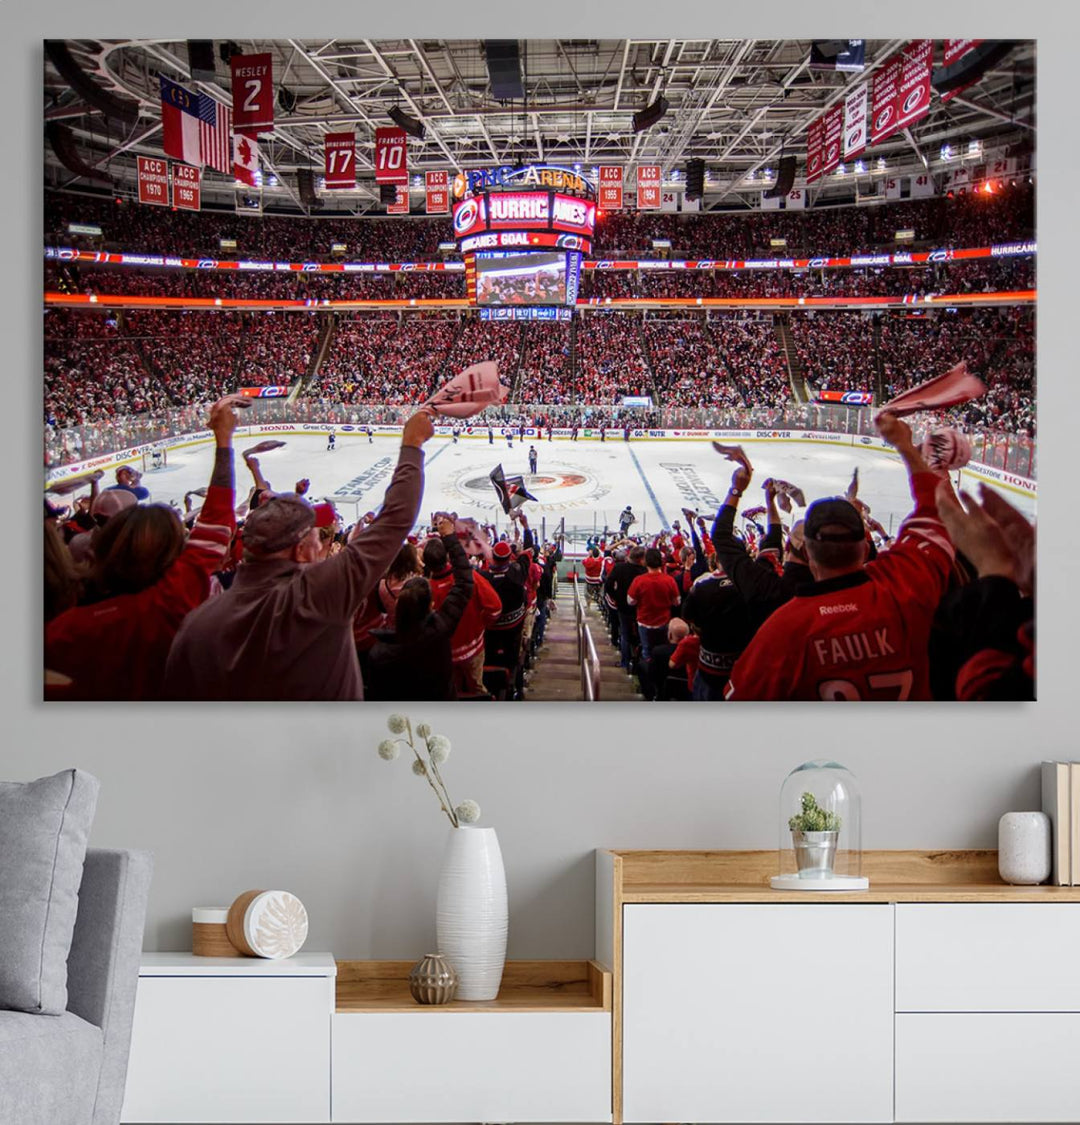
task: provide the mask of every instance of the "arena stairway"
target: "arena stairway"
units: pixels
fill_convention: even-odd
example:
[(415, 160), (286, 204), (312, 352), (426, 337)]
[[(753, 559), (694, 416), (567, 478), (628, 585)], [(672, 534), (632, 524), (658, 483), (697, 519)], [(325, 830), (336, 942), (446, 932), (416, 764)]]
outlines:
[[(580, 666), (578, 660), (573, 583), (566, 579), (559, 581), (553, 613), (548, 620), (543, 643), (535, 656), (533, 666), (526, 674), (524, 697), (525, 701), (570, 701), (582, 699)], [(591, 602), (587, 602), (586, 617), (601, 666), (599, 700), (604, 701), (640, 700), (644, 697), (636, 691), (636, 682), (620, 667), (618, 650), (610, 644), (607, 627), (599, 611)]]

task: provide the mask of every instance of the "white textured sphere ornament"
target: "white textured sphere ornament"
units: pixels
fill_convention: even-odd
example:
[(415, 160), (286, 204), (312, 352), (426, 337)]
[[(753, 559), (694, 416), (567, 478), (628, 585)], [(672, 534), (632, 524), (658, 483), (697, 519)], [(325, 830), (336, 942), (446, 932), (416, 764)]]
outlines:
[(1016, 885), (1036, 885), (1045, 881), (1051, 875), (1051, 823), (1049, 817), (1041, 811), (1020, 811), (1005, 813), (999, 820), (998, 863), (1000, 876), (1004, 882)]
[(508, 928), (507, 893), (503, 861), (494, 828), (457, 827), (450, 830), (438, 886), (436, 924), (438, 948), (457, 972), (459, 980), (456, 998), (463, 1001), (494, 1000), (498, 995), (505, 963)]
[(924, 440), (921, 449), (922, 455), (932, 469), (950, 471), (962, 468), (969, 463), (972, 453), (969, 439), (963, 434), (951, 428), (940, 428), (930, 432)]
[(254, 890), (246, 892), (237, 898), (229, 909), (227, 924), (228, 937), (240, 952), (247, 955), (273, 959), (288, 958), (299, 952), (308, 936), (308, 916), (302, 902), (289, 892), (277, 890)]

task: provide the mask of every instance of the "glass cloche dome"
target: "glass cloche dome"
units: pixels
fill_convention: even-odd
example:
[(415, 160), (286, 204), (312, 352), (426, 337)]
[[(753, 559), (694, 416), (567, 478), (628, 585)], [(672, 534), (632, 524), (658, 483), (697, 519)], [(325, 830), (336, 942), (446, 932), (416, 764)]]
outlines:
[(861, 872), (861, 798), (857, 781), (850, 771), (835, 761), (815, 760), (798, 765), (786, 778), (780, 792), (778, 874), (770, 880), (774, 888), (787, 890), (826, 891), (866, 890), (870, 883)]

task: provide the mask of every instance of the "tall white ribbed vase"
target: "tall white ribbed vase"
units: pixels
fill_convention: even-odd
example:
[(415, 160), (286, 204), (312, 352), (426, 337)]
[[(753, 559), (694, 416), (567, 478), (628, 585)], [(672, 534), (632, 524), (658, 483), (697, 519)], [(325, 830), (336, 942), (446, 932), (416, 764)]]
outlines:
[(438, 885), (436, 923), (438, 948), (458, 973), (459, 981), (456, 999), (469, 1001), (492, 1000), (498, 995), (505, 962), (508, 926), (507, 892), (502, 856), (494, 829), (463, 826), (450, 829)]

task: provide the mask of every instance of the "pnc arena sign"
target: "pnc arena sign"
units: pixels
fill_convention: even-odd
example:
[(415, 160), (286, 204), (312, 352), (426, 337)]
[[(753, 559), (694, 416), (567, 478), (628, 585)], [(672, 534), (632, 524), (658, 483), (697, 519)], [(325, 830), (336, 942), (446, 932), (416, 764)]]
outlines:
[(453, 199), (458, 200), (483, 192), (494, 191), (498, 192), (534, 188), (551, 190), (594, 199), (596, 194), (595, 187), (575, 170), (556, 165), (537, 164), (521, 167), (505, 166), (495, 169), (470, 169), (455, 175), (452, 187)]

